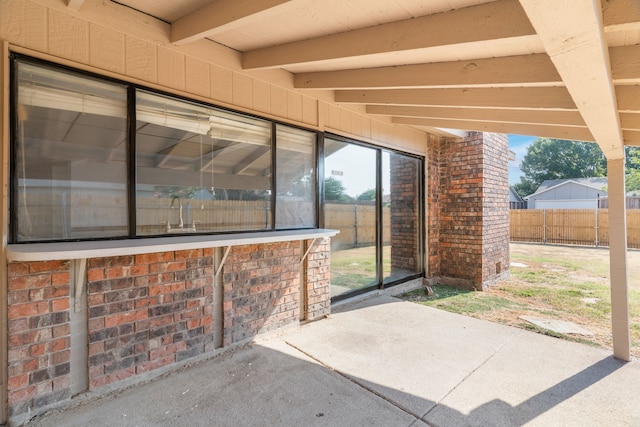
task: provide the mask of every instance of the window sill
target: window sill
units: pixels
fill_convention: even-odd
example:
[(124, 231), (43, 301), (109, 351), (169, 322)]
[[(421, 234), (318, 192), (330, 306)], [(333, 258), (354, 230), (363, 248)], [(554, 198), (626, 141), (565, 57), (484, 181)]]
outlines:
[(123, 240), (45, 243), (8, 245), (7, 250), (7, 262), (21, 262), (63, 260), (133, 255), (171, 251), (255, 244), (312, 239), (335, 236), (340, 231), (325, 229), (308, 229), (304, 230), (298, 230), (244, 233), (216, 235), (182, 236)]

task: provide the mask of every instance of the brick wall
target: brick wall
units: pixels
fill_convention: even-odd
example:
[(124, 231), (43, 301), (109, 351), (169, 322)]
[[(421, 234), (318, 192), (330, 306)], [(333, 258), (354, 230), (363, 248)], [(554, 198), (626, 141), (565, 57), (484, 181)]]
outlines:
[(306, 265), (306, 278), (307, 288), (306, 302), (307, 320), (313, 320), (318, 319), (330, 313), (330, 238), (322, 238), (315, 241), (307, 256)]
[(168, 252), (130, 256), (89, 259), (87, 264), (89, 353), (89, 388), (93, 389), (187, 359), (210, 350), (213, 339), (213, 267), (213, 251), (209, 249)]
[(223, 268), (224, 292), (224, 344), (228, 345), (242, 341), (259, 333), (273, 330), (300, 321), (300, 270), (299, 263), (301, 255), (301, 243), (297, 241), (233, 247)]
[(70, 398), (70, 338), (69, 309), (70, 261), (53, 261), (49, 262), (15, 263), (9, 264), (7, 271), (8, 279), (8, 417), (16, 417), (28, 413), (36, 408), (53, 404)]
[(428, 173), (429, 221), (428, 243), (429, 249), (429, 277), (437, 278), (440, 282), (479, 290), (507, 274), (509, 266), (508, 163), (508, 145), (506, 135), (469, 132), (464, 140), (443, 140), (429, 147)]
[(496, 281), (509, 274), (510, 257), (509, 250), (509, 205), (508, 194), (509, 190), (508, 181), (508, 137), (504, 134), (484, 133), (484, 181), (483, 190), (484, 194), (483, 207), (484, 211), (483, 218), (483, 281), (485, 285)]
[[(307, 320), (318, 318), (330, 313), (329, 268), (330, 238), (316, 240), (301, 266), (300, 259), (307, 247), (298, 241), (231, 247), (218, 283), (215, 278), (213, 248), (88, 259), (86, 272), (88, 341), (88, 388), (94, 390), (128, 379), (135, 381), (144, 374), (173, 366), (216, 350), (216, 333), (224, 339), (218, 345), (228, 346), (261, 333), (297, 323), (305, 311)], [(13, 263), (8, 264), (8, 400), (10, 420), (23, 422), (57, 404), (63, 404), (71, 399), (71, 369), (80, 369), (71, 365), (71, 331), (70, 294), (72, 261)], [(221, 296), (216, 301), (215, 286), (222, 286)], [(223, 314), (215, 318), (215, 312)]]

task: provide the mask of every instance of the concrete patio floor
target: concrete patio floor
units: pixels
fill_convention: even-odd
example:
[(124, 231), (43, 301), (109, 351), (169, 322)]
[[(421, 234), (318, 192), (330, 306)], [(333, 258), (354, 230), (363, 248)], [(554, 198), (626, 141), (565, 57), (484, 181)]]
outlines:
[(612, 352), (450, 313), (385, 296), (377, 296), (355, 303), (342, 305), (327, 319), (257, 340), (251, 345), (181, 370), (151, 382), (35, 419), (29, 424), (35, 426), (442, 426), (640, 426), (640, 361), (625, 363), (611, 358)]

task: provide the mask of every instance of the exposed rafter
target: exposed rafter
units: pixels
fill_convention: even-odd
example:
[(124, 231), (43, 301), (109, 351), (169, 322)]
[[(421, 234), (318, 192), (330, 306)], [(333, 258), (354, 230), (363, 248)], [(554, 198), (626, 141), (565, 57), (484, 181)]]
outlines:
[(435, 119), (490, 122), (500, 122), (545, 125), (558, 125), (587, 127), (578, 111), (538, 110), (516, 110), (481, 108), (449, 108), (418, 106), (372, 105), (368, 105), (365, 110), (369, 114), (402, 117), (419, 117)]
[(306, 40), (298, 41), (276, 46), (248, 51), (243, 54), (243, 68), (248, 69), (282, 67), (288, 65), (342, 58), (419, 49), (436, 46), (451, 45), (534, 35), (535, 33), (529, 21), (516, 0), (499, 0), (497, 1), (418, 18), (394, 22)]
[(416, 89), (362, 90), (336, 91), (335, 96), (336, 102), (345, 103), (401, 105), (420, 105), (462, 107), (542, 109), (576, 110), (576, 106), (565, 88), (561, 87), (545, 87), (543, 88), (483, 88), (461, 89)]
[(533, 135), (552, 138), (585, 141), (593, 141), (594, 138), (586, 127), (573, 127), (509, 123), (470, 121), (405, 117), (394, 117), (392, 123), (411, 125), (416, 126), (445, 127), (479, 131), (487, 132), (506, 133), (511, 133), (525, 135)]
[(562, 84), (560, 77), (546, 54), (536, 54), (509, 57), (450, 62), (361, 69), (311, 73), (300, 73), (295, 75), (294, 82), (296, 88), (388, 88), (411, 87), (470, 87), (493, 86), (519, 86), (528, 85), (549, 86)]
[(602, 11), (599, 1), (570, 2), (559, 2), (555, 0), (519, 0), (542, 41), (549, 56), (556, 67), (590, 130), (606, 156), (610, 159), (624, 158), (623, 141), (617, 110), (616, 95), (611, 78), (607, 43), (605, 39), (601, 15)]
[[(288, 2), (289, 0), (217, 0), (212, 3), (199, 10), (184, 17), (172, 23), (171, 28), (171, 42), (180, 45), (210, 36), (220, 31), (229, 29), (230, 26), (235, 26), (245, 23), (251, 17)], [(70, 2), (77, 1), (83, 0), (70, 0)]]

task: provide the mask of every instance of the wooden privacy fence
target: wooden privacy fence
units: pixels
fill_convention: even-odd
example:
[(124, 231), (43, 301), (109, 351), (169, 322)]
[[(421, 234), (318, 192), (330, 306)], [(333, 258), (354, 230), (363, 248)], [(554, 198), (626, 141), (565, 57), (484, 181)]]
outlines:
[[(325, 204), (325, 227), (329, 229), (335, 229), (341, 232), (331, 239), (333, 247), (357, 247), (374, 245), (376, 241), (376, 213), (375, 206), (351, 204)], [(383, 210), (383, 236), (384, 244), (390, 243), (390, 208), (386, 207)]]
[[(528, 242), (593, 246), (609, 246), (609, 220), (608, 209), (550, 209), (548, 210), (510, 210), (510, 240), (516, 242)], [(640, 209), (628, 209), (627, 214), (627, 240), (629, 248), (640, 248)]]

